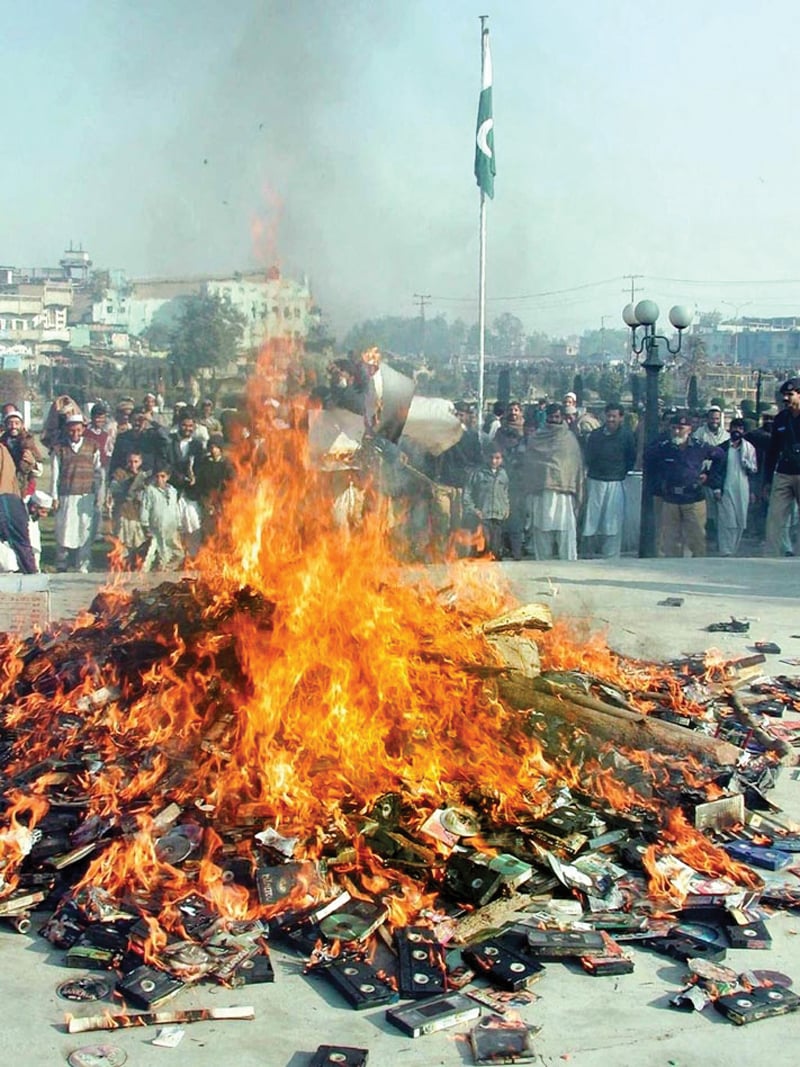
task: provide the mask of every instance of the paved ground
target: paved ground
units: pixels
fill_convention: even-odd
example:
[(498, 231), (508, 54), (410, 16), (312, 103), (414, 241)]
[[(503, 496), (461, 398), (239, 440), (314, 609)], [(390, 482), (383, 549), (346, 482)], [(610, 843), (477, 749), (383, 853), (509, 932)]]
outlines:
[[(563, 564), (513, 563), (501, 565), (521, 600), (548, 600), (556, 615), (606, 627), (612, 648), (652, 660), (705, 649), (713, 644), (731, 656), (748, 651), (754, 639), (775, 640), (784, 652), (769, 664), (774, 673), (797, 673), (797, 667), (782, 662), (800, 655), (800, 619), (796, 603), (800, 573), (796, 560), (623, 560), (610, 565), (595, 561)], [(680, 1013), (667, 1004), (680, 982), (682, 967), (638, 950), (634, 975), (594, 979), (554, 962), (534, 989), (541, 999), (524, 1013), (528, 1022), (543, 1027), (535, 1043), (542, 1065), (567, 1062), (584, 1067), (744, 1067), (795, 1062), (800, 1034), (800, 1013), (737, 1028), (714, 1013)], [(413, 1040), (389, 1028), (380, 1009), (359, 1014), (346, 1007), (336, 994), (302, 976), (296, 959), (275, 951), (275, 985), (251, 987), (249, 992), (216, 990), (206, 986), (180, 997), (180, 1006), (253, 1004), (257, 1015), (254, 1022), (202, 1023), (187, 1027), (182, 1044), (173, 1052), (151, 1046), (154, 1029), (126, 1030), (109, 1036), (110, 1042), (126, 1050), (129, 1065), (233, 1065), (243, 1067), (305, 1067), (318, 1043), (337, 1043), (370, 1048), (369, 1067), (429, 1067), (472, 1063), (467, 1046), (451, 1031)], [(34, 1065), (60, 1063), (78, 1046), (102, 1043), (103, 1034), (72, 1038), (63, 1031), (64, 1003), (54, 990), (70, 973), (58, 964), (62, 956), (37, 937), (22, 936), (0, 929), (0, 1003), (5, 1005), (0, 1041), (4, 1062)], [(800, 987), (800, 956), (797, 951), (800, 916), (781, 914), (769, 922), (775, 945), (769, 953), (729, 951), (728, 961), (738, 969), (757, 966), (792, 974)], [(71, 617), (90, 603), (100, 576), (52, 576), (48, 579), (51, 616)], [(790, 812), (800, 813), (797, 779), (787, 770), (772, 796)], [(750, 635), (708, 634), (702, 627), (733, 616), (751, 619)], [(667, 596), (684, 598), (681, 608), (659, 606)]]

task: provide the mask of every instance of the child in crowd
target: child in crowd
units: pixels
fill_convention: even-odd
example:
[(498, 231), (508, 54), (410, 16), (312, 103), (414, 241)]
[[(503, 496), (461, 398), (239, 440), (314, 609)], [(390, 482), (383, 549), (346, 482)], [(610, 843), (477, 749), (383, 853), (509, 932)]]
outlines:
[(151, 483), (146, 488), (142, 496), (141, 513), (141, 524), (146, 537), (151, 539), (143, 567), (144, 570), (177, 568), (181, 564), (184, 554), (179, 533), (180, 519), (177, 490), (169, 482), (170, 472), (169, 467), (157, 462)]
[(509, 515), (509, 478), (503, 466), (503, 454), (500, 446), (491, 444), (486, 453), (486, 462), (473, 473), (465, 488), (464, 499), (465, 511), (472, 510), (480, 521), (486, 542), (486, 549), (491, 556), (497, 559), (501, 559), (503, 524)]

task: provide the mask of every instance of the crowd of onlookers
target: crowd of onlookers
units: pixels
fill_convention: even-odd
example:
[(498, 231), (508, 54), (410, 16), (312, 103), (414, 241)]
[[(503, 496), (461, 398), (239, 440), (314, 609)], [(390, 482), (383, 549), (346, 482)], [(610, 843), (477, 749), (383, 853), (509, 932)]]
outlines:
[[(626, 527), (637, 529), (642, 481), (653, 496), (657, 556), (741, 555), (746, 545), (755, 554), (794, 555), (797, 534), (800, 493), (800, 379), (789, 379), (778, 392), (784, 407), (762, 413), (759, 426), (735, 414), (727, 423), (720, 407), (712, 406), (703, 413), (674, 410), (663, 411), (656, 440), (646, 443), (644, 420), (615, 401), (594, 412), (581, 409), (573, 392), (560, 401), (496, 404), (481, 424), (476, 404), (455, 404), (464, 428), (460, 441), (436, 457), (402, 445), (393, 488), (394, 496), (406, 498), (404, 538), (415, 558), (435, 558), (446, 544), (460, 554), (483, 554), (502, 559), (613, 558), (621, 555)], [(628, 500), (635, 484), (636, 501)]]
[(0, 412), (0, 570), (36, 573), (41, 567), (41, 518), (53, 514), (56, 571), (90, 571), (94, 543), (112, 533), (119, 565), (131, 569), (165, 569), (179, 566), (196, 554), (204, 538), (212, 532), (223, 493), (234, 472), (226, 455), (222, 426), (210, 398), (196, 406), (181, 401), (167, 414), (160, 397), (148, 392), (139, 406), (131, 397), (121, 398), (112, 411), (101, 399), (89, 405), (86, 414), (70, 396), (59, 396), (52, 404), (37, 442), (14, 403), (3, 404)]
[[(614, 401), (592, 412), (581, 408), (574, 392), (554, 401), (496, 403), (481, 422), (476, 403), (455, 403), (462, 436), (450, 447), (433, 455), (402, 436), (396, 446), (384, 441), (361, 473), (391, 503), (391, 526), (398, 549), (412, 559), (433, 560), (447, 554), (482, 555), (498, 559), (617, 558), (624, 550), (623, 537), (640, 507), (629, 499), (633, 485), (653, 493), (658, 556), (738, 555), (745, 550), (777, 556), (795, 554), (800, 496), (800, 379), (791, 378), (778, 390), (783, 409), (764, 412), (758, 426), (711, 406), (705, 413), (665, 410), (655, 441), (645, 442), (644, 420)], [(53, 402), (37, 442), (13, 403), (0, 408), (0, 569), (36, 573), (41, 563), (40, 519), (54, 514), (55, 570), (90, 570), (94, 542), (113, 535), (116, 565), (132, 569), (172, 568), (192, 559), (216, 524), (221, 498), (234, 472), (213, 402), (176, 403), (169, 414), (158, 396), (148, 392), (139, 406), (127, 396), (111, 410), (98, 399), (85, 412), (66, 395)], [(351, 523), (364, 502), (357, 474), (348, 469), (345, 488), (332, 491), (335, 521)], [(283, 421), (265, 408), (269, 428), (302, 428), (307, 422), (294, 404)], [(337, 378), (323, 405), (339, 407), (350, 385)]]

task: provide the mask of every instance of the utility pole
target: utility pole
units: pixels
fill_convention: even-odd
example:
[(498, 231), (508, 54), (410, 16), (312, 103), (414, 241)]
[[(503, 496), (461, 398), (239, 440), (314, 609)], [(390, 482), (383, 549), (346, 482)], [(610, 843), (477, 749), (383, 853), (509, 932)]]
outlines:
[[(630, 280), (630, 302), (635, 305), (636, 301), (636, 295), (637, 291), (641, 291), (644, 287), (636, 285), (636, 281), (644, 277), (644, 275), (638, 274), (623, 275), (623, 280)], [(627, 293), (627, 289), (622, 291)]]
[(610, 316), (601, 316), (601, 326), (600, 330), (601, 336), (601, 354), (605, 363), (606, 350), (605, 337), (606, 332), (605, 323)]
[(431, 298), (431, 294), (418, 294), (414, 293), (414, 301), (418, 303), (419, 311), (421, 322), (420, 346), (419, 355), (420, 362), (424, 361), (425, 337), (425, 324), (426, 326), (425, 311), (426, 307), (430, 304)]

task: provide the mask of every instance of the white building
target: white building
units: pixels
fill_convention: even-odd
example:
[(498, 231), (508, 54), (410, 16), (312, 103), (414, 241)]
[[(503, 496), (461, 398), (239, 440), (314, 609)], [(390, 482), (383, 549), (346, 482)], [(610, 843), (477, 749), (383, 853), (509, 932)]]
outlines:
[(0, 354), (20, 354), (22, 370), (36, 375), (41, 365), (47, 365), (51, 356), (61, 353), (70, 341), (68, 318), (73, 298), (72, 283), (46, 281), (38, 283), (0, 284)]
[(111, 285), (105, 289), (102, 299), (95, 301), (92, 306), (92, 322), (119, 327), (133, 336), (139, 336), (151, 326), (161, 325), (169, 329), (177, 322), (188, 298), (194, 295), (209, 294), (228, 300), (244, 317), (245, 325), (240, 346), (243, 351), (258, 350), (266, 341), (278, 338), (300, 342), (306, 337), (317, 316), (307, 279), (300, 282), (282, 277), (276, 267), (265, 274), (258, 272), (238, 273), (232, 276), (177, 279), (127, 280), (116, 271), (111, 278)]

